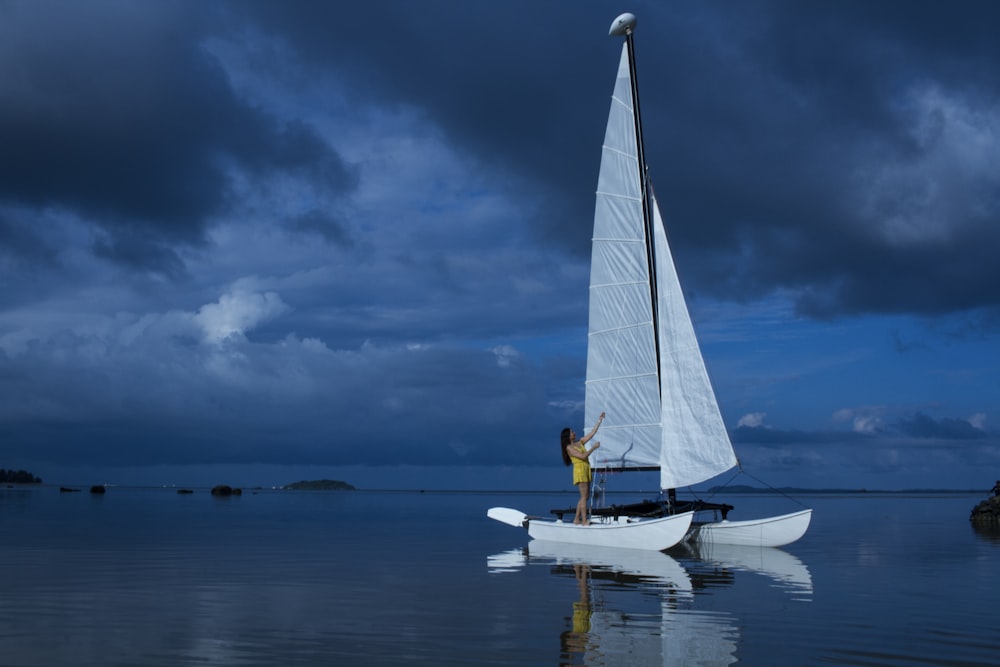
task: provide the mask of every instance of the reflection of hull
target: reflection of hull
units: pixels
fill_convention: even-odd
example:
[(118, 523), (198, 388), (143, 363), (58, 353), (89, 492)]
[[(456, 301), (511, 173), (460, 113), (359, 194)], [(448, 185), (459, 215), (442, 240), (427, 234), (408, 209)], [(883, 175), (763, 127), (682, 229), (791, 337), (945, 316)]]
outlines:
[(762, 519), (743, 521), (723, 521), (694, 524), (685, 540), (701, 544), (716, 544), (761, 547), (777, 547), (792, 543), (804, 535), (810, 523), (812, 510), (808, 509), (794, 513)]
[(706, 562), (714, 563), (730, 570), (740, 570), (756, 573), (772, 578), (783, 588), (787, 588), (790, 592), (811, 595), (813, 590), (812, 581), (808, 568), (795, 556), (778, 548), (768, 547), (752, 547), (717, 544), (695, 544), (688, 543), (675, 548), (670, 553), (675, 556), (689, 555)]
[(581, 564), (608, 570), (635, 578), (635, 583), (652, 582), (665, 585), (677, 592), (690, 592), (692, 588), (691, 580), (686, 571), (673, 557), (658, 551), (582, 545), (534, 540), (527, 545), (527, 558), (549, 559), (558, 563)]
[(623, 517), (618, 520), (609, 519), (606, 523), (595, 523), (585, 526), (559, 521), (530, 520), (527, 527), (530, 536), (535, 539), (579, 545), (660, 551), (670, 548), (682, 540), (688, 531), (693, 517), (693, 512), (660, 518), (631, 521)]

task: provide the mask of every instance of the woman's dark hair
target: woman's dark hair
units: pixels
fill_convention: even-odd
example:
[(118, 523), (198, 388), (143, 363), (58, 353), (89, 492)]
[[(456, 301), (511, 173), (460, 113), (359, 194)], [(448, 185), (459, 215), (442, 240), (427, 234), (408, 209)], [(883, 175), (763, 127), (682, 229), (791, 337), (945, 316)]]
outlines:
[(561, 444), (561, 452), (564, 463), (567, 466), (571, 465), (571, 459), (566, 449), (569, 444), (571, 444), (571, 429), (567, 427), (562, 430), (560, 438)]

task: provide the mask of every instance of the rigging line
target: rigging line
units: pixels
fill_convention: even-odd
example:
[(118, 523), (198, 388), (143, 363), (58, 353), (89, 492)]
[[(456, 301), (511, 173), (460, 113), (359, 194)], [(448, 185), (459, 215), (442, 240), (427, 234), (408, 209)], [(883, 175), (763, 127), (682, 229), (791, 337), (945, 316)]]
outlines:
[[(730, 479), (720, 486), (718, 486), (716, 491), (707, 496), (706, 500), (710, 500), (716, 496), (722, 490), (729, 486), (742, 472), (742, 470), (738, 470)], [(691, 487), (688, 487), (688, 489), (697, 499), (697, 495)]]
[[(634, 447), (634, 438), (630, 440), (629, 446), (626, 449), (622, 454), (620, 458), (621, 463), (620, 464), (623, 469), (626, 467), (626, 457), (631, 451)], [(634, 431), (634, 425), (633, 427), (633, 433)]]
[[(598, 471), (599, 475), (593, 475), (593, 480), (590, 487), (590, 508), (603, 508), (605, 505), (605, 493), (606, 475)], [(599, 494), (600, 500), (597, 499)]]
[(803, 507), (808, 508), (809, 507), (797, 499), (774, 487), (741, 468), (740, 472), (748, 476), (767, 487), (769, 489), (802, 506)]

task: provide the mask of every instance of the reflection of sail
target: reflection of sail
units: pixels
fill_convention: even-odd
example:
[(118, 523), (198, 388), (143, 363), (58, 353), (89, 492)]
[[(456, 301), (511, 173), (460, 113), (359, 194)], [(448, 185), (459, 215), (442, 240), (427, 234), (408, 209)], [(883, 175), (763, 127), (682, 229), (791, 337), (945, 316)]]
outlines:
[(662, 662), (663, 666), (710, 667), (730, 665), (737, 662), (735, 655), (738, 631), (731, 618), (717, 613), (688, 612), (684, 613), (663, 614), (662, 625)]
[(687, 543), (673, 548), (670, 553), (678, 557), (691, 557), (707, 562), (716, 564), (731, 570), (739, 570), (751, 572), (770, 577), (783, 589), (790, 593), (798, 600), (810, 601), (813, 590), (811, 575), (806, 565), (795, 556), (778, 548), (768, 547), (751, 547), (714, 544)]
[(549, 566), (553, 575), (575, 578), (579, 587), (572, 606), (572, 616), (567, 615), (567, 630), (560, 635), (565, 664), (602, 665), (625, 664), (632, 666), (658, 665), (713, 666), (734, 664), (738, 631), (730, 614), (693, 611), (693, 587), (687, 572), (674, 558), (661, 552), (587, 546), (532, 540), (526, 548), (507, 551), (488, 558), (490, 572), (509, 572), (535, 564)]

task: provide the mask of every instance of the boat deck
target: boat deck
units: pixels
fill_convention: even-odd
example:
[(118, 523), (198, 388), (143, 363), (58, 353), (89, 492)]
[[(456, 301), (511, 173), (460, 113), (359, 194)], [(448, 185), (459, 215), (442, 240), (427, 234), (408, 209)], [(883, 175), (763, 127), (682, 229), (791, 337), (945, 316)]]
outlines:
[[(712, 503), (700, 500), (667, 502), (663, 501), (646, 500), (638, 503), (615, 505), (604, 507), (591, 507), (590, 516), (601, 517), (610, 517), (617, 520), (620, 516), (628, 516), (648, 518), (667, 516), (690, 511), (713, 511), (721, 513), (722, 520), (727, 520), (728, 512), (734, 509), (733, 505), (718, 503)], [(575, 507), (561, 509), (551, 509), (550, 513), (556, 516), (561, 522), (565, 515), (573, 516), (576, 511)]]

